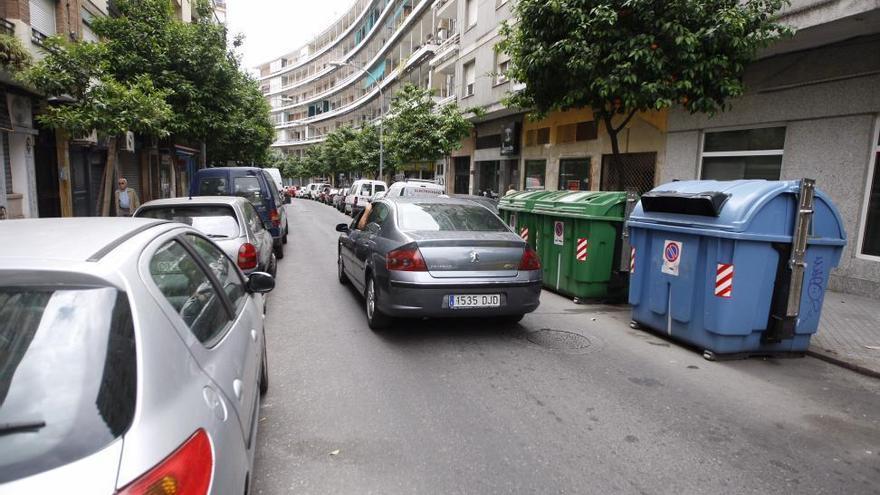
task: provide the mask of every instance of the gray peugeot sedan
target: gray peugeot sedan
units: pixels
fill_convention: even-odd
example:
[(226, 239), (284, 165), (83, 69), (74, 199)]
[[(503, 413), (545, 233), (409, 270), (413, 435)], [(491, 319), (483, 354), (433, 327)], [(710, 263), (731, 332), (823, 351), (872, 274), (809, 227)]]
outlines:
[(274, 276), (277, 268), (277, 262), (274, 252), (273, 239), (268, 222), (263, 222), (256, 209), (250, 201), (243, 197), (231, 196), (197, 196), (154, 200), (144, 203), (133, 216), (181, 222), (194, 227), (208, 236), (231, 257), (245, 274), (255, 271), (262, 271)]
[(258, 271), (246, 278), (224, 252), (199, 231), (180, 223), (134, 218), (23, 219), (0, 222), (0, 239), (8, 240), (0, 251), (0, 493), (57, 493), (134, 494), (159, 493), (248, 494), (254, 454), (260, 395), (268, 388), (263, 295), (274, 287), (274, 278)]
[(335, 229), (341, 233), (338, 244), (338, 276), (341, 283), (351, 282), (364, 297), (368, 324), (373, 329), (387, 327), (393, 317), (498, 317), (510, 322), (516, 322), (539, 306), (542, 274), (539, 256), (496, 215), (486, 208), (466, 199), (426, 198), (389, 198), (375, 201), (366, 218), (357, 217), (350, 225), (340, 223)]

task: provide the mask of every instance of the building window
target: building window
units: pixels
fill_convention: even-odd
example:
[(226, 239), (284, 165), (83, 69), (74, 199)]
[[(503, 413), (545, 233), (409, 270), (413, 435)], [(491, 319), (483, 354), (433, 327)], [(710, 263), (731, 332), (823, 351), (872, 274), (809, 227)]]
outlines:
[(56, 34), (55, 0), (29, 0), (31, 26), (33, 30), (44, 36), (51, 36)]
[(477, 22), (478, 0), (466, 0), (466, 24), (467, 28), (473, 27)]
[(590, 174), (591, 162), (589, 158), (580, 158), (576, 159), (564, 159), (560, 160), (559, 173), (559, 183), (558, 190), (586, 191), (590, 190)]
[(762, 128), (705, 133), (702, 157), (702, 179), (726, 180), (749, 179), (758, 179), (777, 180), (780, 178), (786, 127), (768, 127)]
[(508, 82), (507, 72), (509, 68), (509, 62), (510, 58), (509, 55), (498, 50), (496, 46), (495, 53), (495, 74), (494, 76), (495, 80), (494, 84), (499, 85)]
[(866, 206), (863, 235), (862, 240), (861, 253), (865, 255), (876, 256), (880, 257), (880, 132), (879, 130), (874, 144), (873, 157), (873, 167), (870, 171), (867, 203)]
[(524, 190), (545, 190), (546, 166), (546, 160), (526, 160), (525, 165)]
[(593, 140), (597, 139), (597, 127), (595, 121), (587, 121), (583, 122), (576, 123), (576, 141), (580, 142), (582, 141)]
[(543, 127), (545, 128), (533, 129), (526, 131), (526, 146), (532, 146), (549, 144), (550, 140), (550, 127)]
[(87, 9), (81, 9), (82, 29), (82, 40), (88, 42), (95, 42), (99, 41), (99, 39), (92, 29), (91, 26), (94, 16)]
[(465, 83), (464, 88), (464, 97), (466, 97), (474, 95), (475, 75), (475, 61), (468, 62), (464, 66), (464, 79)]
[(500, 7), (508, 2), (508, 0), (495, 0), (495, 5), (496, 9), (500, 8)]

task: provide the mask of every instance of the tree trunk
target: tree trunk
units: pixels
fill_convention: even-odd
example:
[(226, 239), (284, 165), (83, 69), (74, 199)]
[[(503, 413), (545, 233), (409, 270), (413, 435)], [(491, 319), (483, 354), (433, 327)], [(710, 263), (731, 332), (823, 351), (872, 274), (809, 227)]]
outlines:
[(623, 189), (623, 165), (620, 150), (618, 136), (635, 114), (637, 110), (631, 110), (620, 125), (615, 128), (613, 124), (613, 120), (614, 112), (603, 109), (599, 110), (594, 109), (594, 114), (598, 115), (603, 121), (611, 143), (612, 151), (611, 161), (616, 170), (616, 179), (618, 188)]
[(117, 155), (117, 137), (110, 137), (108, 140), (107, 157), (104, 176), (103, 178), (104, 182), (102, 188), (103, 192), (103, 196), (101, 212), (101, 216), (110, 216), (110, 210), (111, 198), (113, 195), (113, 182), (116, 175)]

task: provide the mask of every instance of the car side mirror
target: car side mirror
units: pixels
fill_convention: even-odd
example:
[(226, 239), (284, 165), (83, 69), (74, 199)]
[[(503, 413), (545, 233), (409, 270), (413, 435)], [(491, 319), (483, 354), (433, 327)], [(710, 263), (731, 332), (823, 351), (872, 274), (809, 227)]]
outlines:
[(271, 222), (267, 221), (263, 222), (264, 229), (269, 230), (273, 227), (272, 226)]
[(271, 291), (275, 288), (275, 279), (267, 273), (261, 272), (252, 272), (248, 277), (246, 286), (249, 293), (267, 293)]
[(378, 234), (381, 230), (381, 226), (374, 222), (367, 224), (367, 231), (373, 234)]
[(348, 233), (350, 229), (348, 225), (344, 223), (341, 223), (336, 225), (336, 231), (339, 232), (344, 233)]

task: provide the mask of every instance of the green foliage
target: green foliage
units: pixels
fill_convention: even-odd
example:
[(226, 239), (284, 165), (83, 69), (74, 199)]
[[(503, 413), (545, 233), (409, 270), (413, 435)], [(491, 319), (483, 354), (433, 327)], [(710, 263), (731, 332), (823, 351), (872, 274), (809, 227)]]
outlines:
[(45, 113), (38, 116), (38, 120), (49, 127), (64, 130), (75, 136), (86, 135), (94, 129), (102, 134), (114, 137), (128, 130), (158, 136), (168, 135), (168, 124), (172, 114), (171, 107), (165, 102), (168, 92), (157, 88), (147, 77), (140, 77), (127, 81), (120, 81), (114, 78), (105, 61), (106, 49), (103, 45), (90, 43), (70, 43), (58, 36), (43, 41), (47, 54), (43, 59), (22, 74), (22, 78), (29, 84), (48, 95), (66, 95), (74, 98), (71, 104), (49, 106)]
[(195, 10), (199, 18), (191, 23), (184, 23), (174, 18), (171, 3), (166, 0), (118, 0), (114, 2), (118, 16), (95, 18), (93, 30), (101, 36), (107, 49), (105, 59), (115, 78), (124, 82), (147, 76), (157, 88), (167, 91), (167, 99), (174, 113), (168, 128), (171, 133), (184, 140), (206, 142), (209, 161), (219, 163), (233, 162), (246, 163), (264, 160), (274, 135), (267, 104), (254, 80), (242, 73), (236, 54), (228, 48), (225, 27), (210, 22), (210, 5), (202, 1), (196, 3)]
[(469, 135), (472, 126), (457, 105), (453, 104), (438, 108), (429, 89), (423, 89), (411, 84), (407, 84), (395, 94), (391, 104), (390, 116), (387, 120), (385, 128), (388, 154), (398, 163), (405, 163), (417, 161), (434, 161), (444, 157), (459, 146), (461, 139)]
[(16, 73), (24, 70), (32, 64), (32, 56), (24, 46), (19, 39), (12, 35), (6, 34), (0, 34), (0, 68)]
[[(501, 49), (511, 56), (512, 66), (508, 73), (511, 78), (526, 83), (526, 88), (511, 97), (509, 104), (536, 109), (539, 113), (589, 106), (605, 123), (616, 147), (616, 134), (635, 112), (657, 110), (680, 104), (690, 112), (713, 113), (727, 108), (729, 99), (742, 95), (744, 90), (742, 76), (746, 66), (759, 50), (789, 33), (788, 29), (774, 21), (774, 14), (788, 2), (783, 0), (671, 0), (660, 2), (649, 0), (520, 0), (515, 7), (517, 23), (503, 25)], [(626, 115), (624, 122), (615, 128), (611, 123), (613, 115)]]

